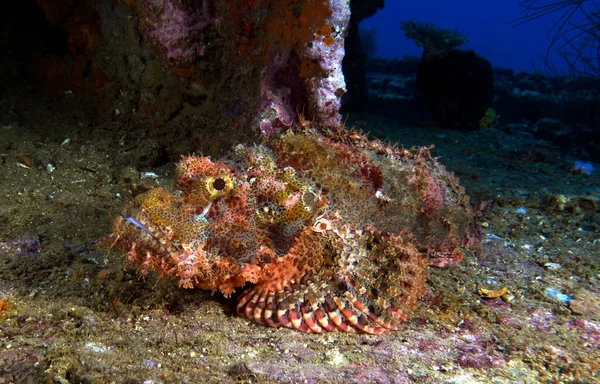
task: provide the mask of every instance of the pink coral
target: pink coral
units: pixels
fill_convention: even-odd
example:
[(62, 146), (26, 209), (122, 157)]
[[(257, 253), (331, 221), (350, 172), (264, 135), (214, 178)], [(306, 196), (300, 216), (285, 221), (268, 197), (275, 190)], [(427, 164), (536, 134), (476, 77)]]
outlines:
[(207, 28), (219, 21), (211, 13), (208, 0), (200, 6), (186, 1), (160, 0), (161, 1), (145, 1), (140, 10), (140, 26), (147, 34), (158, 50), (164, 53), (171, 62), (178, 64), (189, 63), (204, 55), (205, 46), (205, 33)]

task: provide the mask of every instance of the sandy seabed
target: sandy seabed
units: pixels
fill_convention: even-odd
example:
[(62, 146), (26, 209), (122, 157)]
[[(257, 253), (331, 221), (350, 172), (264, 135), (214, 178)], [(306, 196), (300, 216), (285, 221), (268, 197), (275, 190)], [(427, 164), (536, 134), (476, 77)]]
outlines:
[[(487, 238), (479, 245), (470, 249), (462, 263), (430, 271), (427, 294), (402, 330), (380, 336), (335, 333), (316, 335), (256, 325), (235, 315), (235, 300), (198, 290), (184, 290), (151, 274), (142, 279), (125, 266), (123, 253), (109, 250), (101, 242), (110, 232), (112, 220), (123, 209), (135, 189), (147, 183), (169, 187), (173, 181), (176, 154), (164, 155), (150, 127), (128, 125), (127, 115), (94, 124), (70, 107), (67, 97), (58, 103), (42, 102), (29, 106), (26, 115), (2, 104), (0, 158), (0, 383), (223, 383), (479, 383), (600, 382), (600, 245), (598, 201), (600, 194), (600, 171), (588, 176), (572, 172), (575, 159), (544, 142), (524, 135), (509, 135), (496, 128), (467, 132), (418, 127), (396, 128), (396, 123), (368, 115), (350, 118), (353, 125), (407, 146), (435, 144), (434, 155), (459, 177), (474, 201), (493, 200), (483, 223)], [(485, 289), (502, 296), (485, 299)]]

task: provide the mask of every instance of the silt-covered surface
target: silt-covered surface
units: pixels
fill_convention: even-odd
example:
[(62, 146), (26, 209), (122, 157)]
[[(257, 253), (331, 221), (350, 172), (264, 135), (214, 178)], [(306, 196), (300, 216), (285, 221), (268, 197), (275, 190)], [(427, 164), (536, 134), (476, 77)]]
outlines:
[[(495, 128), (470, 133), (406, 127), (399, 131), (387, 121), (366, 118), (354, 123), (367, 131), (382, 132), (407, 146), (436, 144), (435, 155), (459, 176), (473, 200), (494, 200), (483, 222), (486, 238), (479, 246), (471, 248), (461, 263), (430, 271), (425, 296), (402, 330), (377, 337), (337, 333), (317, 335), (259, 326), (235, 315), (235, 299), (204, 291), (179, 289), (174, 281), (163, 282), (152, 274), (142, 278), (125, 266), (123, 251), (109, 251), (102, 241), (111, 231), (111, 223), (134, 193), (146, 183), (168, 187), (173, 183), (174, 164), (153, 165), (156, 145), (142, 130), (128, 127), (126, 141), (115, 126), (124, 116), (90, 127), (68, 97), (51, 103), (31, 96), (30, 114), (3, 106), (2, 117), (0, 228), (0, 293), (2, 319), (0, 325), (0, 378), (5, 382), (115, 383), (282, 382), (353, 382), (357, 383), (428, 382), (591, 382), (598, 381), (600, 354), (598, 239), (597, 201), (599, 190), (598, 173), (588, 176), (571, 172), (575, 159), (559, 156), (557, 161), (533, 161), (530, 154), (545, 147), (524, 137), (510, 137)], [(478, 291), (484, 288), (494, 292), (508, 289), (500, 298), (485, 299)]]

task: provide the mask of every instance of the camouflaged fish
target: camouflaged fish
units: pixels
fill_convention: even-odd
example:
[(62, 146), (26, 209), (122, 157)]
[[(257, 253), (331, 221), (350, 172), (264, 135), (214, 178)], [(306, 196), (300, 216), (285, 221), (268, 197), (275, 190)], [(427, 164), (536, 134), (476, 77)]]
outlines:
[(238, 313), (260, 324), (317, 333), (339, 331), (378, 334), (397, 329), (425, 292), (426, 270), (431, 265), (443, 266), (462, 259), (461, 249), (478, 240), (477, 211), (472, 208), (458, 181), (430, 156), (428, 147), (408, 150), (369, 140), (359, 133), (340, 129), (324, 134), (298, 126), (299, 133), (268, 139), (264, 145), (235, 147), (228, 158), (218, 161), (198, 156), (183, 157), (177, 168), (177, 177), (174, 192), (161, 188), (153, 188), (137, 196), (127, 214), (115, 220), (113, 243), (127, 251), (127, 261), (143, 275), (152, 269), (167, 278), (176, 279), (181, 287), (217, 290), (229, 297), (237, 288), (243, 288), (237, 307)]

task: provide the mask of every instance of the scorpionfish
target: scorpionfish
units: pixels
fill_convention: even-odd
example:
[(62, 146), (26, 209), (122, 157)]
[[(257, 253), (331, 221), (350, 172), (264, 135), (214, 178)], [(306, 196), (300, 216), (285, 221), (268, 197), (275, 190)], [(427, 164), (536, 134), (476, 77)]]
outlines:
[(227, 159), (216, 161), (200, 156), (184, 156), (178, 165), (174, 191), (156, 187), (136, 196), (130, 208), (114, 222), (113, 243), (127, 251), (127, 262), (144, 275), (152, 269), (166, 278), (177, 280), (180, 287), (221, 291), (227, 298), (238, 288), (244, 289), (238, 299), (237, 310), (240, 315), (260, 324), (317, 333), (339, 331), (378, 334), (398, 329), (425, 291), (426, 271), (430, 265), (442, 266), (462, 259), (462, 249), (478, 241), (477, 210), (472, 207), (457, 179), (431, 156), (428, 148), (405, 149), (370, 140), (360, 133), (339, 128), (323, 133), (310, 128), (297, 127), (296, 132), (265, 139), (262, 145), (234, 147)]

